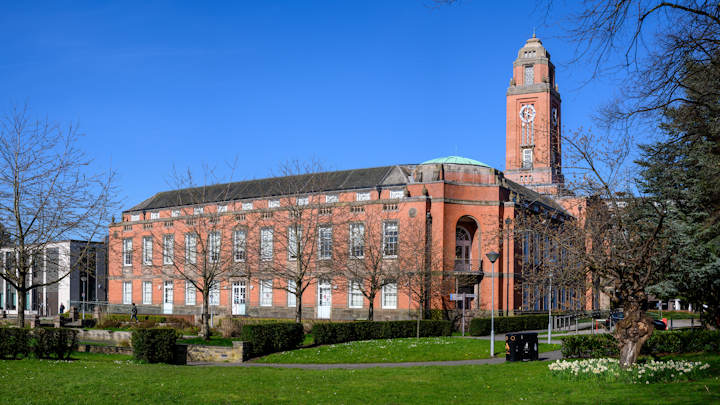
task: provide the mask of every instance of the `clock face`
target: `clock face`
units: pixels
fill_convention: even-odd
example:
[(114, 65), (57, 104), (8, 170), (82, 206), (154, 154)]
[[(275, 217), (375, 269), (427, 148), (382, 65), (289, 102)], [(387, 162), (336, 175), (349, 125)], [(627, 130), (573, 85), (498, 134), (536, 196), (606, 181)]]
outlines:
[(551, 113), (551, 118), (553, 127), (557, 127), (558, 123), (558, 111), (556, 107), (553, 107)]
[(534, 121), (535, 116), (536, 112), (533, 105), (532, 104), (528, 104), (523, 106), (520, 110), (519, 116), (524, 123), (528, 123)]

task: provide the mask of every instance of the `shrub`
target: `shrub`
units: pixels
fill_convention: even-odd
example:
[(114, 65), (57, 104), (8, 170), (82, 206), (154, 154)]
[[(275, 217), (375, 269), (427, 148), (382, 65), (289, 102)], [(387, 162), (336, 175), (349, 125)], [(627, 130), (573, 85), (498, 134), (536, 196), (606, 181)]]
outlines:
[[(641, 354), (652, 355), (669, 353), (716, 352), (720, 352), (720, 331), (700, 330), (680, 330), (676, 331), (656, 331), (642, 347)], [(562, 353), (564, 358), (616, 357), (619, 353), (616, 339), (611, 334), (602, 334), (598, 335), (590, 335), (568, 336), (562, 338)]]
[(173, 363), (175, 346), (178, 335), (174, 329), (166, 328), (154, 328), (150, 329), (135, 329), (132, 334), (132, 345), (135, 358), (150, 363), (156, 363), (160, 362), (167, 363)]
[(299, 323), (281, 322), (273, 322), (275, 323), (246, 325), (242, 326), (242, 339), (249, 344), (243, 348), (248, 357), (255, 357), (276, 352), (296, 349), (304, 341), (304, 334), (303, 325)]
[[(325, 323), (316, 323), (313, 327), (312, 331), (316, 344), (331, 344), (362, 340), (385, 339), (412, 337), (417, 336), (417, 321), (410, 320), (408, 321), (389, 321), (383, 322), (361, 321), (342, 323), (331, 322)], [(449, 336), (452, 332), (452, 323), (449, 321), (435, 320), (422, 320), (420, 323), (420, 337), (439, 336)]]
[(66, 359), (70, 357), (71, 353), (77, 349), (77, 331), (72, 329), (64, 328), (37, 328), (32, 331), (33, 341), (33, 351), (38, 358), (47, 358), (54, 357), (58, 359)]
[(28, 356), (30, 349), (29, 343), (30, 339), (29, 329), (24, 328), (4, 327), (0, 327), (0, 358), (17, 358), (19, 355)]
[(242, 330), (245, 325), (268, 324), (272, 324), (281, 322), (286, 324), (288, 320), (270, 319), (246, 318), (221, 318), (220, 322), (218, 327), (223, 337), (229, 338), (230, 337), (242, 337)]
[[(495, 317), (495, 333), (504, 333), (528, 330), (535, 330), (547, 328), (548, 323), (548, 315), (520, 315), (522, 316)], [(470, 323), (470, 334), (474, 336), (482, 336), (489, 335), (491, 331), (491, 318), (473, 318)]]

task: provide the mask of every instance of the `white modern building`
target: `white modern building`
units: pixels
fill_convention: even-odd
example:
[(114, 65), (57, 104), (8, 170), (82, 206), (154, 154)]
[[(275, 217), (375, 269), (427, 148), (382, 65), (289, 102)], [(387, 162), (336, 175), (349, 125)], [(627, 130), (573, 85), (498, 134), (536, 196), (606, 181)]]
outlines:
[[(73, 305), (78, 306), (83, 301), (93, 302), (98, 301), (103, 302), (107, 300), (107, 271), (105, 243), (71, 240), (49, 243), (31, 254), (32, 271), (28, 281), (30, 285), (42, 285), (28, 292), (26, 302), (25, 313), (29, 315), (52, 316), (57, 314), (61, 305), (67, 310)], [(0, 279), (0, 310), (9, 315), (17, 315), (19, 302), (16, 289), (4, 279)], [(1, 247), (0, 252), (0, 264), (4, 274), (16, 271), (15, 266), (17, 251), (12, 247)], [(51, 282), (60, 279), (56, 284)]]

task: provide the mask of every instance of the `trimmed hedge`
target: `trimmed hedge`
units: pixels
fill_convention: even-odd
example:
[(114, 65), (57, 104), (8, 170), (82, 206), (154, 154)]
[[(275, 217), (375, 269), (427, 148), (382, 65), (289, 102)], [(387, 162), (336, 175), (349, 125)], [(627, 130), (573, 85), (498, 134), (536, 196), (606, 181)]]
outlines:
[[(312, 331), (315, 343), (319, 345), (340, 343), (353, 341), (381, 339), (404, 338), (417, 336), (417, 321), (409, 320), (407, 321), (386, 321), (382, 322), (366, 321), (361, 321), (342, 323), (331, 322), (327, 323), (319, 323), (314, 325)], [(420, 337), (441, 336), (450, 336), (452, 332), (452, 322), (443, 320), (421, 320), (420, 325)]]
[(137, 329), (132, 332), (132, 340), (133, 352), (135, 358), (149, 363), (173, 363), (175, 346), (178, 334), (174, 329), (166, 328), (154, 328), (150, 329)]
[[(495, 317), (495, 333), (503, 333), (543, 329), (547, 328), (548, 324), (548, 315), (527, 315), (503, 317)], [(485, 336), (491, 334), (491, 318), (473, 318), (470, 323), (470, 334), (474, 336)]]
[(279, 322), (264, 324), (247, 324), (243, 325), (241, 335), (244, 342), (250, 343), (242, 348), (246, 352), (248, 357), (256, 357), (276, 352), (296, 349), (301, 345), (304, 339), (304, 332), (302, 323)]
[[(669, 353), (720, 352), (720, 331), (714, 330), (679, 330), (677, 331), (656, 331), (642, 347), (641, 354), (651, 355)], [(562, 353), (565, 358), (617, 357), (619, 353), (616, 339), (611, 334), (601, 334), (599, 335), (583, 335), (562, 337)]]
[(30, 330), (26, 328), (0, 327), (0, 358), (16, 358), (20, 355), (27, 357), (30, 351)]
[(32, 331), (33, 338), (33, 352), (39, 358), (47, 358), (54, 357), (58, 359), (65, 359), (69, 358), (72, 352), (76, 350), (78, 345), (77, 338), (77, 331), (72, 329), (64, 328), (37, 328)]

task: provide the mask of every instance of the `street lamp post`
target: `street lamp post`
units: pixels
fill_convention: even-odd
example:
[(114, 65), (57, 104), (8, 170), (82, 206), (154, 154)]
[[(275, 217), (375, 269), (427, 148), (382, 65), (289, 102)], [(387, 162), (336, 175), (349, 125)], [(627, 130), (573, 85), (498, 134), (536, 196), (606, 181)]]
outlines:
[(499, 255), (498, 253), (493, 251), (486, 254), (491, 263), (491, 324), (490, 347), (490, 357), (494, 357), (494, 343), (495, 339), (494, 334), (494, 277), (495, 279), (494, 264), (497, 259), (498, 259)]
[(86, 299), (87, 281), (87, 277), (84, 273), (80, 278), (82, 283), (82, 318), (84, 321), (85, 317), (85, 303)]
[(513, 221), (509, 218), (506, 218), (505, 222), (507, 235), (506, 239), (507, 243), (504, 251), (506, 258), (506, 266), (504, 272), (503, 272), (506, 277), (506, 289), (505, 296), (506, 300), (505, 311), (505, 316), (509, 316), (509, 306), (510, 284), (510, 270), (509, 261), (510, 257), (509, 253), (510, 245), (510, 225)]

